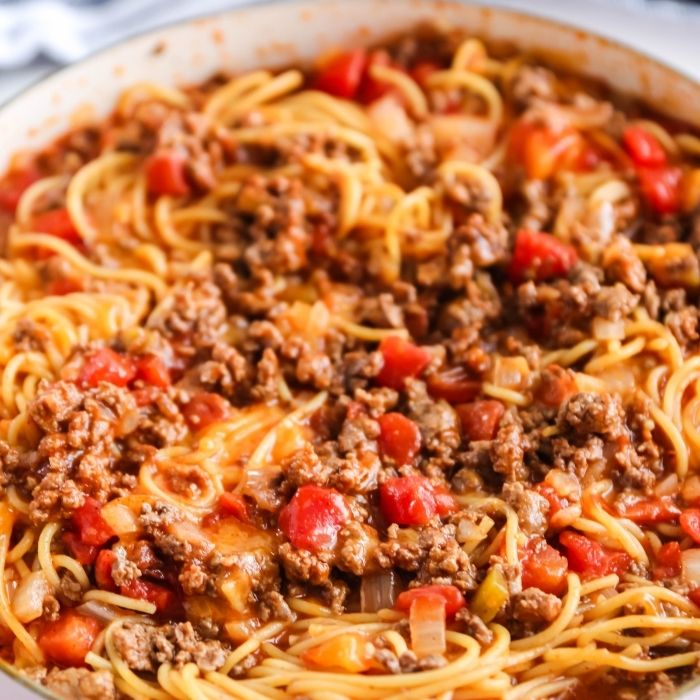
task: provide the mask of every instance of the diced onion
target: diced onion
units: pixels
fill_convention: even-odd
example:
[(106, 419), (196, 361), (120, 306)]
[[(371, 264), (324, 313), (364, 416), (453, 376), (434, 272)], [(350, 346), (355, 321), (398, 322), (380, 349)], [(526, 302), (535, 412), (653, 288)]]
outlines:
[(656, 495), (660, 497), (663, 496), (674, 496), (678, 491), (678, 477), (676, 473), (672, 473), (657, 484), (654, 490)]
[(40, 617), (43, 611), (43, 605), (45, 597), (51, 593), (51, 587), (43, 571), (35, 571), (26, 576), (20, 583), (16, 591), (12, 601), (12, 609), (17, 618), (23, 623), (27, 623)]
[(613, 321), (600, 317), (594, 317), (592, 324), (592, 331), (593, 337), (599, 340), (621, 340), (625, 338), (624, 321), (620, 319)]
[(530, 370), (526, 359), (520, 355), (513, 357), (497, 357), (495, 363), (493, 373), (493, 382), (496, 386), (511, 389), (517, 389), (521, 388)]
[(681, 553), (682, 563), (682, 569), (684, 578), (690, 583), (700, 585), (700, 549), (694, 548), (692, 549), (685, 550)]
[(393, 142), (401, 142), (410, 139), (414, 131), (414, 127), (405, 110), (393, 94), (388, 94), (382, 98), (372, 103), (368, 109), (368, 114), (374, 125), (383, 136)]
[(489, 516), (484, 516), (478, 524), (466, 518), (461, 519), (457, 525), (456, 537), (465, 552), (470, 553), (487, 537), (489, 532), (495, 523)]
[(610, 368), (599, 374), (598, 378), (604, 382), (610, 391), (617, 392), (624, 395), (636, 389), (638, 383), (634, 372), (631, 367), (622, 364)]
[(94, 600), (90, 600), (77, 607), (78, 611), (95, 618), (107, 624), (121, 615), (113, 606), (106, 605)]
[(143, 495), (132, 494), (128, 496), (118, 498), (111, 501), (104, 505), (101, 510), (102, 517), (116, 534), (120, 536), (137, 533), (140, 529), (139, 518), (142, 506), (146, 503), (152, 502), (152, 497)]
[(361, 610), (364, 612), (377, 612), (378, 610), (392, 608), (395, 602), (397, 593), (397, 586), (396, 577), (393, 571), (384, 571), (377, 574), (363, 576), (361, 583), (360, 595), (361, 599)]
[(409, 615), (409, 622), (411, 638), (411, 648), (418, 658), (430, 655), (442, 655), (446, 648), (446, 616), (444, 600), (437, 596), (419, 596), (411, 604)]
[(544, 481), (555, 490), (560, 497), (572, 501), (578, 502), (581, 497), (581, 485), (579, 480), (575, 475), (565, 472), (560, 469), (551, 469), (545, 477)]
[(700, 501), (700, 475), (694, 475), (687, 478), (684, 483), (681, 491), (683, 500), (689, 503), (695, 503)]

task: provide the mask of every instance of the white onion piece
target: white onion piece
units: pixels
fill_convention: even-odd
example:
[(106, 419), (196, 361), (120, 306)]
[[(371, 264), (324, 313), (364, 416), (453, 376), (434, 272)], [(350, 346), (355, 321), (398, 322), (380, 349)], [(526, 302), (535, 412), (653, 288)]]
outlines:
[(621, 365), (607, 369), (599, 375), (599, 379), (606, 383), (610, 390), (622, 394), (628, 393), (636, 389), (638, 383), (634, 372), (631, 367), (621, 364)]
[(582, 491), (580, 481), (575, 475), (565, 472), (560, 469), (551, 469), (545, 477), (544, 481), (555, 490), (560, 497), (577, 502), (580, 500)]
[(690, 503), (694, 503), (700, 501), (700, 475), (693, 475), (686, 479), (682, 487), (681, 493), (684, 501)]
[(624, 325), (624, 321), (620, 319), (613, 321), (600, 317), (594, 317), (592, 324), (592, 333), (594, 337), (599, 340), (622, 340), (625, 336)]
[(397, 584), (396, 577), (393, 571), (384, 571), (377, 574), (363, 576), (361, 583), (360, 595), (361, 599), (361, 610), (364, 612), (376, 612), (383, 609), (389, 609), (393, 607), (396, 599), (397, 591)]
[(493, 383), (497, 386), (512, 389), (517, 389), (521, 387), (530, 370), (526, 359), (521, 356), (516, 356), (512, 357), (498, 357), (495, 363), (493, 373)]
[(657, 484), (654, 490), (656, 495), (660, 497), (663, 496), (674, 496), (678, 491), (678, 477), (676, 473), (672, 473)]
[(23, 623), (27, 623), (40, 617), (42, 613), (44, 600), (52, 591), (51, 587), (43, 571), (35, 571), (26, 576), (20, 583), (16, 591), (12, 601), (12, 609), (17, 618)]
[(682, 565), (682, 570), (684, 578), (690, 583), (700, 585), (700, 549), (696, 548), (685, 550), (681, 553)]
[(80, 612), (93, 617), (103, 622), (108, 623), (120, 616), (119, 612), (113, 607), (91, 600), (79, 605), (76, 609)]
[(395, 96), (389, 93), (382, 98), (373, 102), (368, 109), (368, 115), (380, 133), (392, 142), (402, 142), (411, 138), (414, 131), (413, 125), (402, 105), (398, 101)]
[(430, 655), (442, 655), (446, 648), (446, 623), (445, 602), (436, 597), (417, 597), (411, 604), (409, 615), (409, 622), (411, 638), (411, 648), (418, 658)]

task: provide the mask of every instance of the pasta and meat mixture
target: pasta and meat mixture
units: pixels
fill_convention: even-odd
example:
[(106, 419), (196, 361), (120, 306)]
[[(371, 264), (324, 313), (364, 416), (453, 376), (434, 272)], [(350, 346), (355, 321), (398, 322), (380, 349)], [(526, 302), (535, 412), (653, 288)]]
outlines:
[(144, 83), (125, 91), (109, 120), (72, 131), (42, 152), (18, 155), (0, 182), (4, 256), (0, 261), (0, 652), (11, 666), (64, 699), (192, 700), (562, 698), (662, 698), (693, 677), (700, 658), (700, 140), (685, 125), (653, 114), (634, 101), (520, 54), (454, 32), (421, 29), (377, 47), (334, 53), (303, 69), (222, 75), (185, 90)]

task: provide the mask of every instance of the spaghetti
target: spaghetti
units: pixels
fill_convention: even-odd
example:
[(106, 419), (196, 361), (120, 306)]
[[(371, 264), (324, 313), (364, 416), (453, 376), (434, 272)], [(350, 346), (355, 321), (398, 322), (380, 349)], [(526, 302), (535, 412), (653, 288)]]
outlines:
[(689, 681), (700, 659), (700, 313), (698, 136), (590, 83), (452, 33), (418, 30), (381, 48), (333, 54), (312, 70), (258, 71), (179, 90), (143, 82), (123, 94), (110, 120), (70, 133), (40, 153), (18, 156), (0, 183), (5, 255), (0, 262), (0, 646), (12, 666), (63, 697), (198, 700), (532, 698), (648, 695)]

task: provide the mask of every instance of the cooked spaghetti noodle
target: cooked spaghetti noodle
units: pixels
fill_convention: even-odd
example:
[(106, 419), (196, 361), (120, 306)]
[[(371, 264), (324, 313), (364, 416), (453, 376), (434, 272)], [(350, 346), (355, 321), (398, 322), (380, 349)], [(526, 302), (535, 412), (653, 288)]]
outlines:
[(686, 127), (664, 120), (585, 81), (550, 70), (524, 55), (491, 51), (475, 38), (421, 30), (381, 48), (333, 54), (312, 69), (216, 77), (200, 87), (177, 89), (143, 82), (124, 94), (109, 121), (72, 132), (40, 153), (18, 156), (0, 184), (5, 253), (0, 262), (0, 571), (0, 644), (11, 665), (62, 697), (206, 700), (494, 698), (615, 697), (657, 697), (689, 680), (700, 663), (700, 269), (700, 140)]

